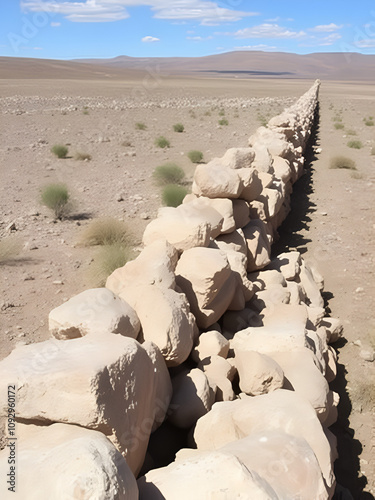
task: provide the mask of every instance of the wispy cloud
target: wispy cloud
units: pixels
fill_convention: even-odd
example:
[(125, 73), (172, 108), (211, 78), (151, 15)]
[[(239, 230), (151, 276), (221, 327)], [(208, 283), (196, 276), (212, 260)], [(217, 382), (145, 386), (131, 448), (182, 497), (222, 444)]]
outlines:
[(303, 31), (292, 31), (277, 24), (263, 23), (263, 24), (239, 30), (233, 33), (223, 33), (226, 35), (231, 35), (237, 38), (244, 39), (269, 38), (274, 39), (286, 39), (299, 38), (304, 36), (307, 34)]
[(375, 46), (375, 38), (370, 38), (372, 39), (367, 39), (359, 40), (355, 42), (356, 47), (361, 48), (374, 48)]
[(329, 33), (334, 32), (339, 30), (344, 26), (340, 25), (341, 26), (334, 24), (336, 23), (329, 23), (331, 24), (323, 25), (318, 25), (314, 27), (309, 29), (309, 31), (313, 32), (324, 33)]
[(198, 36), (187, 36), (186, 39), (188, 40), (197, 41), (197, 42), (209, 40), (213, 39), (213, 37), (211, 36), (204, 37)]
[(43, 11), (56, 13), (64, 15), (67, 19), (73, 22), (103, 22), (116, 21), (128, 18), (130, 16), (126, 8), (136, 6), (147, 6), (151, 8), (154, 13), (154, 18), (176, 21), (196, 21), (203, 25), (218, 25), (225, 22), (236, 22), (246, 17), (253, 16), (258, 14), (254, 12), (236, 10), (222, 6), (221, 2), (201, 0), (177, 0), (173, 2), (169, 2), (166, 0), (84, 0), (73, 2), (62, 0), (51, 1), (49, 0), (21, 0), (21, 6), (24, 11), (39, 12)]
[(59, 22), (51, 22), (50, 25), (52, 27), (57, 27), (61, 26), (61, 23)]
[(142, 42), (146, 43), (150, 43), (159, 42), (160, 40), (161, 39), (151, 36), (146, 36), (141, 39), (142, 41)]
[(340, 34), (336, 33), (333, 33), (329, 35), (318, 40), (318, 45), (323, 46), (328, 46), (332, 45), (337, 41), (342, 38)]
[(234, 47), (234, 50), (239, 50), (248, 51), (246, 50), (253, 51), (272, 51), (277, 49), (277, 47), (275, 46), (271, 46), (264, 44), (260, 44), (256, 45), (238, 46)]

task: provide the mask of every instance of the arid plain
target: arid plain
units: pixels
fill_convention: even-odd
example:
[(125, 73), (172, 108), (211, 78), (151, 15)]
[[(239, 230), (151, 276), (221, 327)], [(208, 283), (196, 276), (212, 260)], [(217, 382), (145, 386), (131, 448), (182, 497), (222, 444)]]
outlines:
[[(79, 245), (81, 234), (92, 219), (107, 216), (123, 220), (129, 229), (134, 248), (139, 246), (144, 228), (162, 204), (160, 189), (155, 183), (152, 174), (156, 166), (173, 161), (184, 169), (187, 181), (191, 181), (195, 166), (185, 154), (192, 149), (202, 151), (206, 161), (224, 154), (228, 148), (246, 146), (248, 137), (260, 126), (292, 103), (310, 87), (313, 81), (309, 79), (248, 78), (186, 75), (181, 76), (164, 75), (156, 69), (124, 71), (96, 79), (95, 71), (82, 69), (70, 79), (59, 70), (39, 73), (31, 65), (22, 67), (22, 74), (9, 68), (0, 81), (1, 129), (0, 165), (1, 171), (0, 238), (17, 240), (19, 253), (2, 262), (0, 288), (1, 304), (0, 359), (6, 357), (17, 344), (37, 342), (48, 338), (48, 312), (64, 301), (94, 284), (90, 269), (95, 261), (96, 249)], [(292, 214), (281, 229), (280, 248), (297, 248), (307, 261), (313, 261), (324, 276), (328, 311), (344, 323), (344, 340), (337, 348), (339, 356), (339, 374), (332, 387), (341, 395), (339, 419), (333, 430), (338, 435), (340, 456), (336, 470), (338, 482), (351, 489), (354, 498), (369, 499), (375, 494), (375, 413), (375, 363), (364, 360), (363, 352), (375, 350), (375, 303), (374, 260), (375, 126), (368, 124), (375, 115), (375, 87), (368, 82), (322, 80), (315, 149), (305, 174), (295, 186)], [(68, 187), (74, 204), (70, 218), (56, 222), (49, 210), (40, 203), (40, 191), (47, 183), (64, 182)], [(356, 161), (356, 170), (330, 168), (331, 159), (340, 154)], [(70, 149), (67, 159), (57, 159), (50, 151), (53, 144), (65, 144)], [(170, 142), (170, 148), (159, 148), (153, 143), (157, 136), (165, 136)], [(75, 160), (75, 153), (90, 154), (91, 161)], [(347, 144), (351, 140), (362, 141), (361, 149), (350, 148)], [(176, 122), (185, 125), (182, 134), (172, 130)], [(137, 123), (144, 123), (145, 130), (137, 130)], [(218, 124), (224, 117), (229, 124)]]

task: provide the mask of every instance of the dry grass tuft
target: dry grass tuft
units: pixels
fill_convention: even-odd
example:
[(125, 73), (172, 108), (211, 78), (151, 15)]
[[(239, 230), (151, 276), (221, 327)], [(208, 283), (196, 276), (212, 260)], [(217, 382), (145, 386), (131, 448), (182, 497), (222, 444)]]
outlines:
[(126, 226), (123, 222), (113, 218), (108, 217), (94, 220), (87, 226), (83, 232), (80, 242), (84, 246), (107, 245), (105, 246), (118, 244), (125, 245), (128, 241), (129, 237), (129, 233)]
[(356, 170), (356, 165), (355, 161), (350, 158), (348, 158), (344, 156), (337, 156), (330, 159), (330, 168), (333, 169), (343, 169)]

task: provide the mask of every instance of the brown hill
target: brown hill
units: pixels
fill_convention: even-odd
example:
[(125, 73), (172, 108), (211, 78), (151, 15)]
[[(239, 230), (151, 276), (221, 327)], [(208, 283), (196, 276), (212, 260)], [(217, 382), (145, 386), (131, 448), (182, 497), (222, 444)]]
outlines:
[(69, 61), (23, 58), (0, 57), (0, 78), (69, 79), (138, 79), (147, 74), (157, 77), (158, 74), (168, 75), (184, 75), (247, 78), (264, 77), (275, 78), (289, 78), (310, 79), (371, 81), (375, 80), (375, 55), (365, 55), (357, 53), (316, 53), (304, 55), (276, 52), (242, 51), (200, 57), (135, 58), (127, 56), (121, 56), (110, 59), (85, 59)]

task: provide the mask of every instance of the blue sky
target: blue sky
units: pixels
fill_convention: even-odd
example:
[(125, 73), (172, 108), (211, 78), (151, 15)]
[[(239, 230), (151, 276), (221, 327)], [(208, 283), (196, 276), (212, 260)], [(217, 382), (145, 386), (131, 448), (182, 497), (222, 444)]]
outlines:
[(20, 0), (1, 0), (0, 55), (8, 56), (64, 59), (92, 57), (113, 57), (118, 55), (141, 56), (200, 56), (236, 50), (258, 50), (292, 52), (301, 54), (315, 52), (360, 52), (366, 54), (375, 54), (375, 5), (373, 0), (360, 0), (354, 1), (338, 0), (217, 0)]

